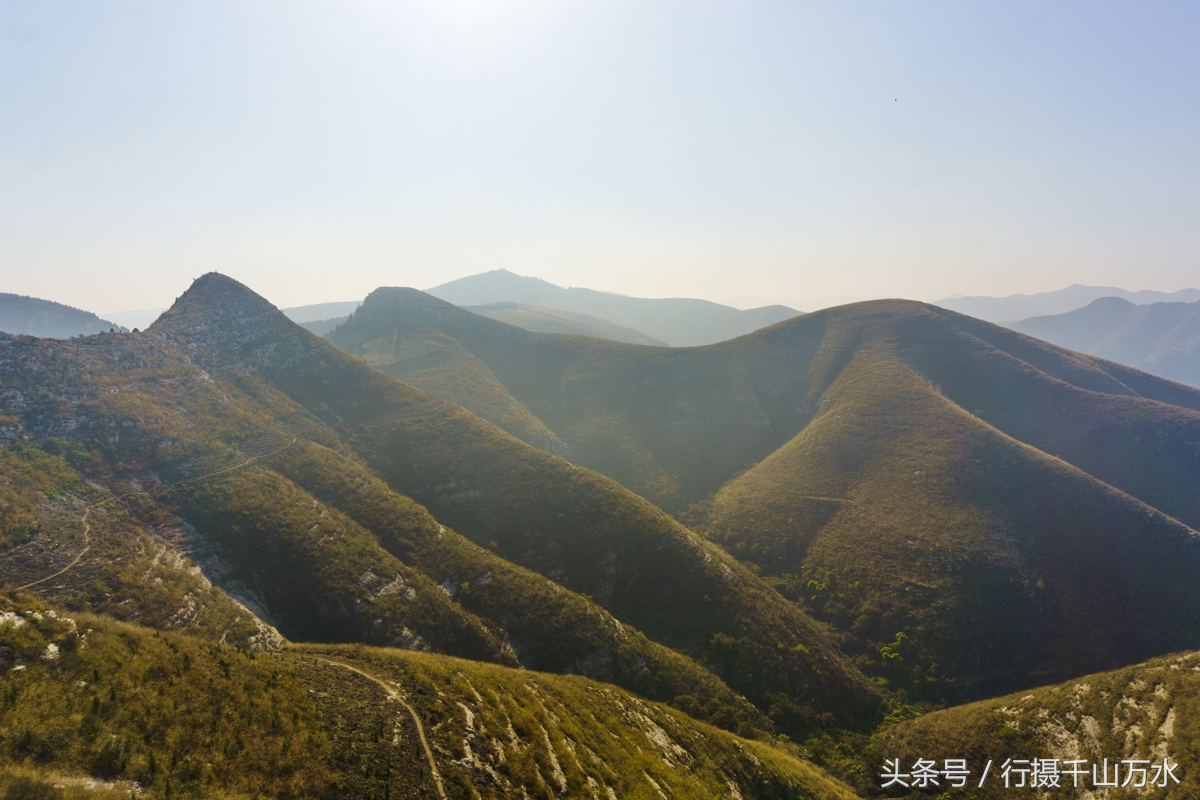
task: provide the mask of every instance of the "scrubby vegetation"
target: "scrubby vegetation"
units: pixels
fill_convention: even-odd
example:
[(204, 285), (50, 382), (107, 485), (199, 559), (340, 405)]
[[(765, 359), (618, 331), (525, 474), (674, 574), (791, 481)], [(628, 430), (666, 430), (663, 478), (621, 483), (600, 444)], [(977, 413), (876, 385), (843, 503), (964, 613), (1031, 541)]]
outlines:
[[(288, 449), (271, 460), (274, 465), (324, 502), (338, 508), (373, 533), (385, 549), (430, 577), (463, 607), (489, 623), (515, 651), (523, 666), (537, 670), (583, 674), (631, 689), (650, 699), (688, 703), (692, 715), (735, 731), (770, 730), (770, 722), (746, 700), (736, 695), (718, 678), (689, 659), (654, 642), (619, 622), (595, 603), (470, 542), (437, 522), (421, 505), (393, 491), (358, 462), (316, 444)], [(706, 698), (701, 705), (694, 697)]]
[[(481, 387), (478, 408), (544, 449), (527, 444), (466, 409), (386, 375), (297, 327), (243, 286), (210, 274), (147, 331), (58, 342), (0, 336), (0, 580), (27, 593), (0, 597), (6, 704), (0, 718), (0, 792), (52, 795), (143, 790), (153, 796), (591, 796), (850, 797), (807, 758), (871, 793), (886, 748), (913, 749), (945, 736), (1055, 753), (1042, 720), (1078, 743), (1106, 713), (1093, 750), (1140, 754), (1166, 742), (1169, 714), (1191, 713), (1190, 660), (1151, 662), (1107, 678), (1098, 699), (1066, 699), (1062, 687), (1034, 691), (1029, 713), (975, 705), (917, 717), (932, 708), (1200, 646), (1198, 500), (1187, 478), (1200, 468), (1200, 393), (916, 303), (876, 303), (819, 313), (713, 347), (672, 350), (521, 331), (406, 292), (390, 292), (342, 327), (347, 346), (442, 383), (443, 394)], [(629, 487), (678, 512), (673, 518)], [(393, 314), (419, 311), (404, 327)]]
[(27, 542), (40, 530), (41, 504), (44, 498), (57, 496), (81, 479), (62, 459), (51, 457), (34, 447), (17, 445), (7, 447), (0, 445), (0, 552)]
[(0, 787), (14, 797), (120, 796), (233, 798), (248, 797), (432, 797), (441, 785), (446, 797), (523, 797), (608, 796), (608, 786), (624, 797), (657, 797), (655, 786), (677, 797), (851, 798), (855, 794), (783, 746), (743, 740), (617, 689), (577, 677), (560, 677), (433, 655), (358, 647), (293, 647), (277, 654), (245, 652), (180, 634), (165, 634), (91, 615), (67, 616), (29, 596), (0, 593), (0, 666), (5, 673), (0, 720)]
[[(292, 325), (254, 294), (217, 275), (201, 279), (151, 331), (188, 340), (196, 363), (222, 373), (248, 372), (326, 422), (388, 486), (424, 504), (438, 521), (505, 558), (545, 576), (571, 591), (592, 597), (619, 620), (709, 666), (733, 688), (760, 704), (767, 695), (782, 695), (801, 712), (787, 719), (819, 719), (821, 725), (868, 724), (879, 703), (879, 693), (840, 653), (825, 629), (731, 558), (620, 485), (518, 441), (466, 411), (381, 374)], [(769, 659), (769, 669), (751, 665), (755, 657)]]
[(304, 686), (267, 657), (209, 643), (184, 635), (168, 635), (90, 615), (66, 616), (27, 595), (0, 593), (0, 656), (4, 697), (0, 715), (0, 760), (10, 772), (9, 786), (38, 786), (38, 777), (23, 777), (17, 768), (112, 782), (135, 783), (155, 797), (328, 796), (333, 777), (326, 764), (328, 745)]
[[(584, 678), (515, 671), (475, 662), (394, 651), (306, 646), (286, 653), (312, 682), (331, 682), (353, 698), (365, 696), (384, 706), (386, 692), (372, 681), (345, 668), (350, 665), (397, 688), (422, 721), (449, 797), (584, 797), (801, 798), (828, 800), (855, 797), (850, 789), (795, 757), (788, 746), (745, 740), (694, 721), (679, 712)], [(413, 739), (405, 712), (393, 703), (381, 722), (383, 738)], [(387, 765), (376, 754), (370, 762), (372, 775), (383, 775)], [(350, 700), (357, 706), (369, 709), (371, 700)]]
[[(841, 644), (861, 668), (915, 699), (958, 701), (1198, 645), (1200, 606), (1188, 588), (1200, 575), (1200, 560), (1186, 526), (1200, 525), (1189, 475), (1200, 473), (1200, 393), (1112, 363), (1064, 351), (995, 326), (924, 304), (894, 301), (860, 304), (807, 315), (720, 345), (668, 351), (569, 337), (530, 336), (458, 310), (412, 290), (379, 290), (332, 340), (353, 352), (387, 342), (453, 341), (479, 361), (566, 443), (570, 460), (595, 468), (671, 509), (687, 522), (755, 568), (777, 591), (839, 630)], [(461, 463), (443, 464), (437, 475), (454, 486), (443, 505), (419, 480), (428, 462), (384, 464), (373, 465), (472, 537), (468, 513), (495, 514), (487, 500), (463, 500), (462, 489), (496, 496), (495, 481), (465, 480)]]
[(1200, 602), (1190, 588), (1200, 571), (1200, 550), (1190, 529), (1063, 463), (1016, 442), (948, 402), (930, 384), (891, 358), (859, 355), (824, 395), (826, 407), (792, 442), (720, 491), (707, 511), (707, 532), (779, 582), (781, 589), (844, 632), (843, 644), (867, 671), (884, 677), (916, 698), (959, 701), (1136, 660), (1199, 643)]
[[(864, 751), (862, 760), (872, 768), (899, 757), (906, 767), (918, 759), (966, 758), (975, 771), (976, 779), (966, 790), (955, 790), (952, 795), (975, 799), (1027, 796), (1031, 790), (1012, 787), (1006, 791), (1002, 780), (991, 780), (981, 790), (977, 783), (989, 758), (998, 767), (1007, 759), (1079, 759), (1101, 765), (1104, 759), (1122, 770), (1120, 781), (1125, 780), (1125, 758), (1159, 763), (1164, 757), (1177, 766), (1176, 781), (1166, 777), (1167, 788), (1109, 791), (1108, 797), (1149, 797), (1158, 800), (1184, 800), (1200, 793), (1200, 653), (1190, 652), (1160, 658), (1118, 670), (1078, 677), (1068, 682), (949, 709), (885, 727)], [(1089, 767), (1087, 779), (1081, 779), (1081, 791), (1074, 791), (1073, 778), (1064, 778), (1066, 790), (1054, 796), (1087, 798), (1093, 789)], [(897, 787), (886, 796), (919, 798), (936, 796), (940, 791), (910, 792)]]

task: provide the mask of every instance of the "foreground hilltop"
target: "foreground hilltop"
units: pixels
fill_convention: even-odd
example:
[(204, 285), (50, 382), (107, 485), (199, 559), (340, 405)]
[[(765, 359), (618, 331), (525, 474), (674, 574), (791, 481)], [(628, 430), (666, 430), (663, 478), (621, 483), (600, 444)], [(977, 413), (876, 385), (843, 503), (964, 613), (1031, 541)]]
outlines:
[(472, 314), (414, 290), (380, 289), (330, 339), (383, 369), (450, 398), (460, 383), (487, 388), (460, 400), (529, 441), (550, 441), (565, 457), (609, 475), (681, 516), (754, 566), (800, 606), (835, 626), (861, 667), (923, 697), (966, 700), (1200, 645), (1200, 602), (1190, 588), (1200, 577), (1200, 510), (1190, 477), (1200, 473), (1200, 392), (1124, 366), (1071, 352), (950, 311), (910, 301), (874, 301), (815, 312), (721, 344), (685, 349), (654, 349), (582, 337), (531, 334)]
[(99, 797), (308, 798), (619, 797), (796, 797), (849, 800), (857, 795), (783, 747), (741, 739), (609, 685), (407, 651), (355, 647), (293, 646), (266, 654), (235, 650), (210, 639), (115, 622), (108, 617), (65, 612), (27, 596), (0, 592), (0, 640), (7, 677), (0, 717), (0, 787), (12, 798)]

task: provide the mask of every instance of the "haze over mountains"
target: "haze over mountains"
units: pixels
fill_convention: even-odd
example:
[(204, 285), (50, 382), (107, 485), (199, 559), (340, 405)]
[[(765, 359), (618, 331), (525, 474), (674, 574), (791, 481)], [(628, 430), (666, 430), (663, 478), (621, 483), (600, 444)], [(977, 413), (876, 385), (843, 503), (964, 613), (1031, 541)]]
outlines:
[(561, 333), (590, 336), (628, 343), (668, 347), (667, 343), (626, 326), (586, 314), (559, 309), (505, 302), (465, 307), (474, 313), (536, 332)]
[(1065, 289), (1031, 294), (1017, 294), (1004, 297), (972, 296), (951, 296), (938, 301), (934, 305), (988, 321), (1006, 324), (1033, 317), (1065, 313), (1083, 307), (1100, 298), (1116, 297), (1138, 305), (1163, 302), (1200, 302), (1200, 289), (1191, 288), (1169, 293), (1146, 290), (1130, 291), (1118, 288), (1073, 284)]
[(119, 324), (101, 318), (93, 313), (51, 301), (7, 293), (0, 293), (0, 332), (61, 339), (104, 332), (111, 329), (124, 330)]
[(149, 327), (166, 308), (161, 306), (153, 308), (129, 310), (104, 314), (103, 316), (129, 329), (137, 328), (142, 329)]
[(638, 298), (581, 288), (563, 288), (537, 278), (521, 276), (499, 269), (449, 282), (429, 289), (428, 294), (459, 306), (481, 306), (504, 301), (581, 313), (628, 327), (675, 347), (707, 344), (735, 337), (802, 313), (784, 306), (774, 305), (745, 311), (703, 300), (681, 298), (655, 299)]
[(1030, 318), (1011, 325), (1013, 329), (1067, 348), (1132, 366), (1150, 373), (1193, 386), (1200, 386), (1200, 303), (1164, 302), (1136, 305), (1115, 296), (1095, 300), (1087, 306), (1064, 314)]

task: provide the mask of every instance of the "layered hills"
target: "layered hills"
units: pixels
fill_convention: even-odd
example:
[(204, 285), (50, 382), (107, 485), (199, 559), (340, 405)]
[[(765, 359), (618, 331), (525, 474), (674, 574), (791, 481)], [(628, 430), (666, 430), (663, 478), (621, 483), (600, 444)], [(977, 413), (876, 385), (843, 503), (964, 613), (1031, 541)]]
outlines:
[[(19, 337), (0, 337), (0, 365), (6, 389), (1, 420), (13, 476), (53, 473), (22, 464), (49, 459), (62, 474), (56, 487), (21, 486), (14, 490), (9, 552), (0, 562), (0, 576), (78, 612), (105, 612), (109, 608), (166, 608), (162, 619), (188, 629), (192, 614), (231, 597), (244, 613), (221, 613), (203, 627), (225, 637), (229, 626), (255, 619), (241, 640), (269, 649), (282, 640), (367, 643), (453, 655), (496, 664), (587, 675), (675, 705), (702, 719), (750, 735), (780, 730), (799, 735), (818, 729), (867, 723), (880, 703), (879, 692), (840, 652), (825, 629), (738, 562), (614, 481), (521, 442), (473, 414), (385, 375), (306, 332), (238, 283), (213, 274), (199, 280), (149, 331), (59, 342)], [(154, 603), (125, 577), (141, 569), (169, 594)], [(146, 563), (118, 555), (122, 543)]]
[(502, 268), (446, 283), (428, 290), (428, 294), (459, 306), (479, 306), (507, 302), (584, 314), (626, 327), (675, 347), (707, 344), (735, 337), (802, 313), (780, 305), (744, 310), (703, 300), (683, 298), (650, 299), (632, 297), (577, 287), (567, 288), (557, 286), (541, 279), (516, 275)]
[(288, 322), (263, 300), (230, 280), (211, 274), (195, 284), (149, 333), (187, 340), (190, 360), (211, 373), (252, 375), (272, 397), (285, 396), (341, 436), (347, 447), (392, 489), (419, 501), (443, 524), (493, 552), (595, 602), (622, 621), (643, 630), (648, 638), (705, 661), (736, 690), (761, 703), (777, 705), (798, 726), (808, 713), (827, 714), (848, 722), (876, 704), (874, 689), (843, 659), (824, 629), (736, 561), (618, 483), (521, 442), (474, 415), (375, 370)]
[(472, 312), (535, 332), (572, 334), (591, 336), (635, 344), (667, 346), (665, 342), (628, 327), (586, 314), (558, 309), (514, 303), (501, 302), (467, 308)]
[(125, 330), (120, 325), (100, 318), (93, 313), (51, 301), (8, 293), (0, 293), (0, 332), (61, 339), (115, 330)]
[[(851, 797), (853, 793), (801, 757), (816, 757), (869, 792), (882, 758), (1075, 753), (1140, 757), (1189, 740), (1192, 657), (1164, 654), (1200, 649), (1200, 502), (1192, 489), (1200, 462), (1200, 391), (923, 303), (880, 301), (828, 309), (708, 346), (671, 348), (523, 329), (409, 289), (378, 289), (324, 342), (237, 282), (213, 273), (200, 278), (148, 331), (59, 340), (0, 335), (0, 642), (6, 700), (0, 710), (0, 788), (14, 796), (87, 791), (216, 797), (584, 796)], [(913, 717), (914, 702), (946, 705), (1020, 689), (1020, 695), (936, 712), (865, 736), (881, 718)], [(952, 753), (930, 749), (952, 739), (964, 745)]]
[[(642, 347), (575, 336), (537, 335), (471, 314), (413, 290), (386, 289), (373, 294), (331, 341), (430, 391), (445, 393), (463, 364), (490, 381), (489, 397), (460, 397), (480, 414), (507, 425), (492, 409), (521, 409), (553, 433), (555, 452), (613, 477), (704, 531), (804, 608), (834, 626), (861, 667), (918, 696), (954, 700), (980, 697), (1200, 645), (1200, 605), (1190, 588), (1200, 575), (1200, 510), (1189, 479), (1200, 471), (1200, 392), (1126, 367), (1058, 348), (1000, 327), (921, 303), (880, 300), (816, 312), (721, 344), (680, 350)], [(536, 441), (531, 421), (515, 434)]]
[(1004, 297), (974, 296), (953, 296), (937, 301), (936, 306), (993, 322), (1008, 324), (1031, 317), (1062, 314), (1081, 308), (1101, 298), (1116, 297), (1138, 305), (1167, 302), (1182, 302), (1191, 303), (1200, 300), (1200, 289), (1191, 288), (1169, 293), (1146, 290), (1130, 291), (1120, 288), (1073, 284), (1065, 289), (1031, 294), (1017, 294)]
[(1200, 387), (1200, 303), (1162, 302), (1138, 305), (1117, 297), (1106, 297), (1094, 301), (1085, 307), (1063, 314), (1028, 318), (1011, 325), (1012, 329), (1066, 348), (1116, 361), (1168, 379)]

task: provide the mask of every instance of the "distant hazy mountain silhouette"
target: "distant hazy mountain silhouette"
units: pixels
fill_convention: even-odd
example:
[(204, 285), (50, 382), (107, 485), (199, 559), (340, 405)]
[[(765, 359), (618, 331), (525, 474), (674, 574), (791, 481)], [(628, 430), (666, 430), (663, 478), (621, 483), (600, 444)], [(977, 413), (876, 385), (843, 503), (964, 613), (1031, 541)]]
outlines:
[(1162, 302), (1200, 302), (1200, 289), (1191, 288), (1172, 293), (1166, 293), (1146, 290), (1134, 292), (1114, 287), (1089, 286), (1074, 284), (1061, 290), (1031, 294), (1016, 294), (1000, 298), (984, 296), (948, 297), (938, 301), (934, 305), (993, 322), (1007, 323), (1026, 319), (1030, 317), (1065, 313), (1082, 307), (1102, 297), (1117, 297), (1138, 305)]
[(322, 321), (349, 316), (360, 305), (362, 300), (351, 301), (329, 302), (281, 309), (282, 313), (293, 321), (299, 324)]
[(1105, 297), (1097, 300), (1085, 307), (1063, 314), (1029, 318), (1013, 325), (1015, 330), (1067, 348), (1119, 362), (1159, 376), (1200, 387), (1200, 303), (1166, 302), (1137, 305), (1117, 297)]
[(539, 333), (563, 333), (598, 337), (627, 343), (660, 346), (667, 346), (666, 342), (647, 335), (633, 328), (583, 313), (560, 309), (507, 302), (502, 302), (467, 308), (474, 313)]
[(732, 307), (697, 299), (677, 298), (655, 299), (639, 298), (582, 288), (564, 288), (537, 278), (521, 276), (501, 269), (455, 280), (427, 290), (429, 294), (459, 306), (478, 306), (501, 302), (517, 303), (582, 313), (630, 328), (674, 346), (688, 346), (708, 344), (733, 338), (801, 314), (794, 309), (778, 305), (742, 311)]
[(79, 335), (88, 335), (112, 330), (126, 330), (115, 323), (100, 318), (96, 314), (55, 302), (31, 297), (7, 293), (0, 293), (0, 331), (13, 334), (29, 335), (44, 338), (68, 338)]

